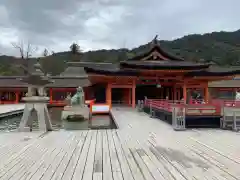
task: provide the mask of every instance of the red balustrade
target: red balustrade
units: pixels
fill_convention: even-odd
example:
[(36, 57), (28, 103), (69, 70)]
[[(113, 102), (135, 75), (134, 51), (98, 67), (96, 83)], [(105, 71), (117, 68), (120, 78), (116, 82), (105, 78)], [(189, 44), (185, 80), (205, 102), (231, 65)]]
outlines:
[(144, 103), (145, 103), (145, 106), (150, 107), (150, 106), (155, 109), (163, 110), (165, 111), (172, 112), (172, 108), (177, 106), (186, 108), (186, 114), (189, 115), (220, 115), (221, 113), (221, 107), (219, 104), (209, 103), (197, 102), (188, 104), (184, 104), (183, 101), (170, 100), (162, 99), (146, 99)]
[(146, 99), (144, 103), (145, 105), (145, 106), (149, 107), (151, 106), (153, 108), (163, 110), (170, 112), (172, 111), (172, 107), (175, 106), (181, 106), (183, 105), (183, 101), (172, 100), (158, 99)]
[(210, 101), (212, 102), (211, 103), (215, 105), (227, 107), (240, 107), (240, 100), (228, 100), (218, 99), (214, 99)]

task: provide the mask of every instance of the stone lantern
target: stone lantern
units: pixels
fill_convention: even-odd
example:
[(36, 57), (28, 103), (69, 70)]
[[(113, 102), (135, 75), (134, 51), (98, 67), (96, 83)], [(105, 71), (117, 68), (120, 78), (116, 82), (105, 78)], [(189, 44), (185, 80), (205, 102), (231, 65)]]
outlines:
[(28, 84), (28, 91), (25, 97), (21, 99), (26, 103), (21, 121), (19, 127), (19, 131), (31, 131), (33, 120), (37, 120), (32, 116), (32, 111), (36, 111), (38, 124), (39, 124), (39, 130), (44, 132), (53, 130), (52, 129), (52, 127), (50, 118), (49, 113), (47, 107), (47, 103), (49, 102), (49, 98), (46, 93), (45, 88), (46, 85), (52, 83), (53, 81), (47, 76), (42, 72), (42, 68), (39, 62), (34, 65), (33, 71), (28, 69), (28, 75), (23, 78), (19, 79), (19, 80)]

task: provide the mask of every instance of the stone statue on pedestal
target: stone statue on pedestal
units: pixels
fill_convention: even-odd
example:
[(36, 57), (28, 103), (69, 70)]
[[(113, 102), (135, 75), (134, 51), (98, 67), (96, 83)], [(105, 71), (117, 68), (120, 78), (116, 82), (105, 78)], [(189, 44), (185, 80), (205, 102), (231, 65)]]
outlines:
[(71, 98), (71, 105), (79, 105), (83, 106), (85, 103), (85, 99), (84, 92), (82, 87), (78, 87), (77, 90), (76, 94)]
[[(49, 114), (47, 107), (47, 104), (49, 100), (49, 97), (46, 97), (46, 92), (44, 88), (45, 85), (53, 82), (48, 77), (44, 76), (44, 75), (41, 69), (41, 65), (38, 63), (34, 65), (34, 71), (32, 72), (28, 72), (28, 75), (20, 80), (28, 84), (28, 91), (25, 98), (24, 96), (23, 98), (23, 102), (24, 100), (26, 104), (24, 110), (24, 111), (19, 127), (19, 131), (25, 132), (27, 131), (31, 131), (32, 124), (34, 120), (37, 120), (39, 125), (39, 130), (44, 132), (52, 130), (52, 126)], [(37, 117), (33, 117), (33, 113), (34, 111)]]
[[(77, 91), (71, 99), (70, 102), (70, 106), (68, 103), (68, 105), (64, 107), (64, 111), (62, 113), (62, 119), (65, 120), (78, 120), (82, 121), (83, 120), (87, 120), (89, 117), (89, 109), (85, 104), (85, 99), (84, 92), (82, 87), (78, 87), (77, 90)], [(66, 100), (67, 101), (69, 102), (69, 97), (67, 97)]]

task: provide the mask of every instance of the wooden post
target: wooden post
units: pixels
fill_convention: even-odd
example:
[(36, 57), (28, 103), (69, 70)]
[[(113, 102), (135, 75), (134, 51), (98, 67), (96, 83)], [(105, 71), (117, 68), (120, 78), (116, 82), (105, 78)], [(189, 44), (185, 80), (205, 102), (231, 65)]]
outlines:
[(19, 97), (20, 93), (18, 89), (15, 93), (15, 102), (16, 104), (19, 103)]
[(183, 99), (184, 103), (186, 103), (187, 97), (187, 87), (185, 82), (183, 85)]
[(131, 90), (132, 89), (128, 88), (128, 105), (131, 105)]
[(106, 89), (106, 102), (111, 108), (112, 104), (112, 87), (110, 83), (108, 83)]
[(162, 99), (162, 86), (160, 89), (160, 99)]
[(205, 103), (208, 103), (209, 101), (209, 94), (208, 87), (208, 83), (207, 83), (204, 88), (204, 99)]
[(49, 103), (52, 104), (53, 102), (53, 89), (51, 88), (49, 88), (49, 99), (50, 97)]
[(130, 105), (129, 103), (130, 101), (129, 102), (130, 96), (129, 98), (130, 92), (129, 94), (130, 89), (128, 88), (123, 88), (123, 101), (124, 105)]
[(173, 100), (177, 100), (177, 98), (176, 87), (174, 85), (173, 90)]
[(132, 86), (132, 108), (135, 108), (136, 103), (135, 102), (135, 97), (136, 99), (135, 95), (136, 83), (134, 79)]
[(169, 89), (170, 88), (166, 87), (166, 97), (165, 95), (164, 99), (168, 98), (169, 100)]

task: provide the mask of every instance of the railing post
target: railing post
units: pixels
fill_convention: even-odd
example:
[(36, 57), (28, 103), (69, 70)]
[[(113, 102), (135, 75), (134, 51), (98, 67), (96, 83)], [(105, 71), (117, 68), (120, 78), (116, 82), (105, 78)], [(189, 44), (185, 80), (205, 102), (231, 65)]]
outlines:
[(238, 131), (237, 125), (237, 121), (236, 112), (234, 110), (233, 115), (233, 131)]
[(179, 106), (174, 106), (172, 109), (172, 123), (173, 129), (177, 131), (178, 129), (178, 131), (181, 130), (186, 130), (185, 123), (186, 123), (185, 120), (185, 115), (186, 109), (185, 104), (184, 106), (178, 107)]
[(149, 101), (150, 109), (150, 117), (153, 118), (155, 117), (155, 113), (152, 106), (152, 101), (153, 100)]
[(142, 100), (140, 102), (141, 104), (141, 108), (143, 112), (144, 109), (144, 101)]
[(225, 113), (225, 109), (224, 105), (222, 105), (221, 112), (222, 116), (221, 121), (221, 128), (224, 129), (226, 128), (226, 120)]
[(141, 111), (141, 101), (139, 100), (138, 99), (137, 106), (138, 111)]

